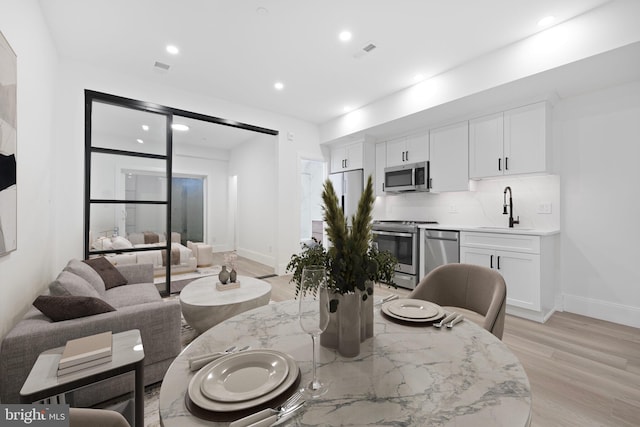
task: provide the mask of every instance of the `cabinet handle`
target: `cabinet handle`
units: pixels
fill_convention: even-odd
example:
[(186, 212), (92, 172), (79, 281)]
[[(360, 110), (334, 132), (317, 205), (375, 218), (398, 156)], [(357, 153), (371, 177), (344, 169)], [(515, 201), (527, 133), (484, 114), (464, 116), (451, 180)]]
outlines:
[(490, 268), (493, 268), (493, 259), (494, 255), (491, 255), (490, 258)]
[(385, 184), (383, 181), (382, 186), (382, 190), (384, 193), (385, 189)]
[(429, 178), (428, 189), (431, 189), (433, 187), (432, 184), (432, 178)]
[(503, 170), (501, 168), (501, 158), (499, 158), (498, 161), (498, 169), (499, 171)]
[(406, 161), (409, 161), (408, 152), (409, 151), (404, 152), (406, 153), (405, 157)]
[(500, 267), (500, 256), (497, 256), (497, 268), (499, 271)]
[(406, 161), (405, 160), (405, 153), (403, 150), (402, 155), (402, 162)]
[(505, 157), (505, 170), (508, 170), (508, 157)]

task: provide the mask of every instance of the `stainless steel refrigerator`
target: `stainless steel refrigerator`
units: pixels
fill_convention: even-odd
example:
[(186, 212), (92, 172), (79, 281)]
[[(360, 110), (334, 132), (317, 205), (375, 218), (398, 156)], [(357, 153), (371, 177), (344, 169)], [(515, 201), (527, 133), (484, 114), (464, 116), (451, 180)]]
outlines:
[(364, 174), (362, 169), (330, 174), (329, 176), (344, 213), (348, 220), (348, 225), (351, 226), (351, 217), (355, 215), (360, 198), (364, 188), (363, 179)]

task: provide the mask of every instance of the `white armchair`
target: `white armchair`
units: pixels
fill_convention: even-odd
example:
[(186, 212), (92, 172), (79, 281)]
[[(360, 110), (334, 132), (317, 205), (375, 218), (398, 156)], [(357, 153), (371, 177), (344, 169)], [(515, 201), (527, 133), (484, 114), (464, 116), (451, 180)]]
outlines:
[(211, 245), (206, 244), (202, 242), (195, 242), (187, 241), (187, 246), (192, 252), (197, 261), (197, 267), (202, 267), (209, 266), (213, 265), (213, 250)]

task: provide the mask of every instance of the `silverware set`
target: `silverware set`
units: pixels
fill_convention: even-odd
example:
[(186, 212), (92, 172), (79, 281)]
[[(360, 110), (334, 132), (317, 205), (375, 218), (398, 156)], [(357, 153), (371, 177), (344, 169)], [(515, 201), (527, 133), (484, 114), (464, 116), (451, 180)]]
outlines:
[(291, 417), (305, 405), (306, 401), (301, 399), (303, 394), (298, 390), (281, 405), (275, 409), (269, 408), (250, 415), (230, 423), (229, 427), (267, 427), (271, 426), (275, 423), (282, 421)]
[(383, 304), (389, 301), (391, 301), (399, 298), (399, 296), (394, 294), (392, 294), (385, 297), (379, 302), (376, 304)]
[(437, 328), (441, 328), (445, 327), (447, 328), (451, 328), (458, 323), (464, 320), (464, 316), (455, 312), (451, 312), (446, 316), (439, 322), (433, 324), (433, 326)]

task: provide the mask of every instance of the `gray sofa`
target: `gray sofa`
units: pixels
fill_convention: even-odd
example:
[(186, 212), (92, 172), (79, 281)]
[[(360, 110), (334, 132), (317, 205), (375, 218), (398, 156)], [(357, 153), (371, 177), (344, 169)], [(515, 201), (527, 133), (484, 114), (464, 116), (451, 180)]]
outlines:
[[(170, 364), (181, 350), (180, 337), (181, 319), (179, 302), (175, 300), (162, 300), (153, 282), (153, 264), (136, 264), (116, 267), (129, 283), (102, 291), (101, 298), (117, 310), (74, 319), (54, 322), (33, 306), (0, 343), (0, 403), (19, 403), (19, 392), (35, 361), (42, 351), (65, 345), (67, 340), (107, 331), (118, 332), (133, 329), (140, 329), (145, 354), (144, 381), (146, 386), (161, 381)], [(126, 374), (85, 388), (71, 395), (73, 406), (90, 406), (121, 395), (133, 390), (133, 374)]]

